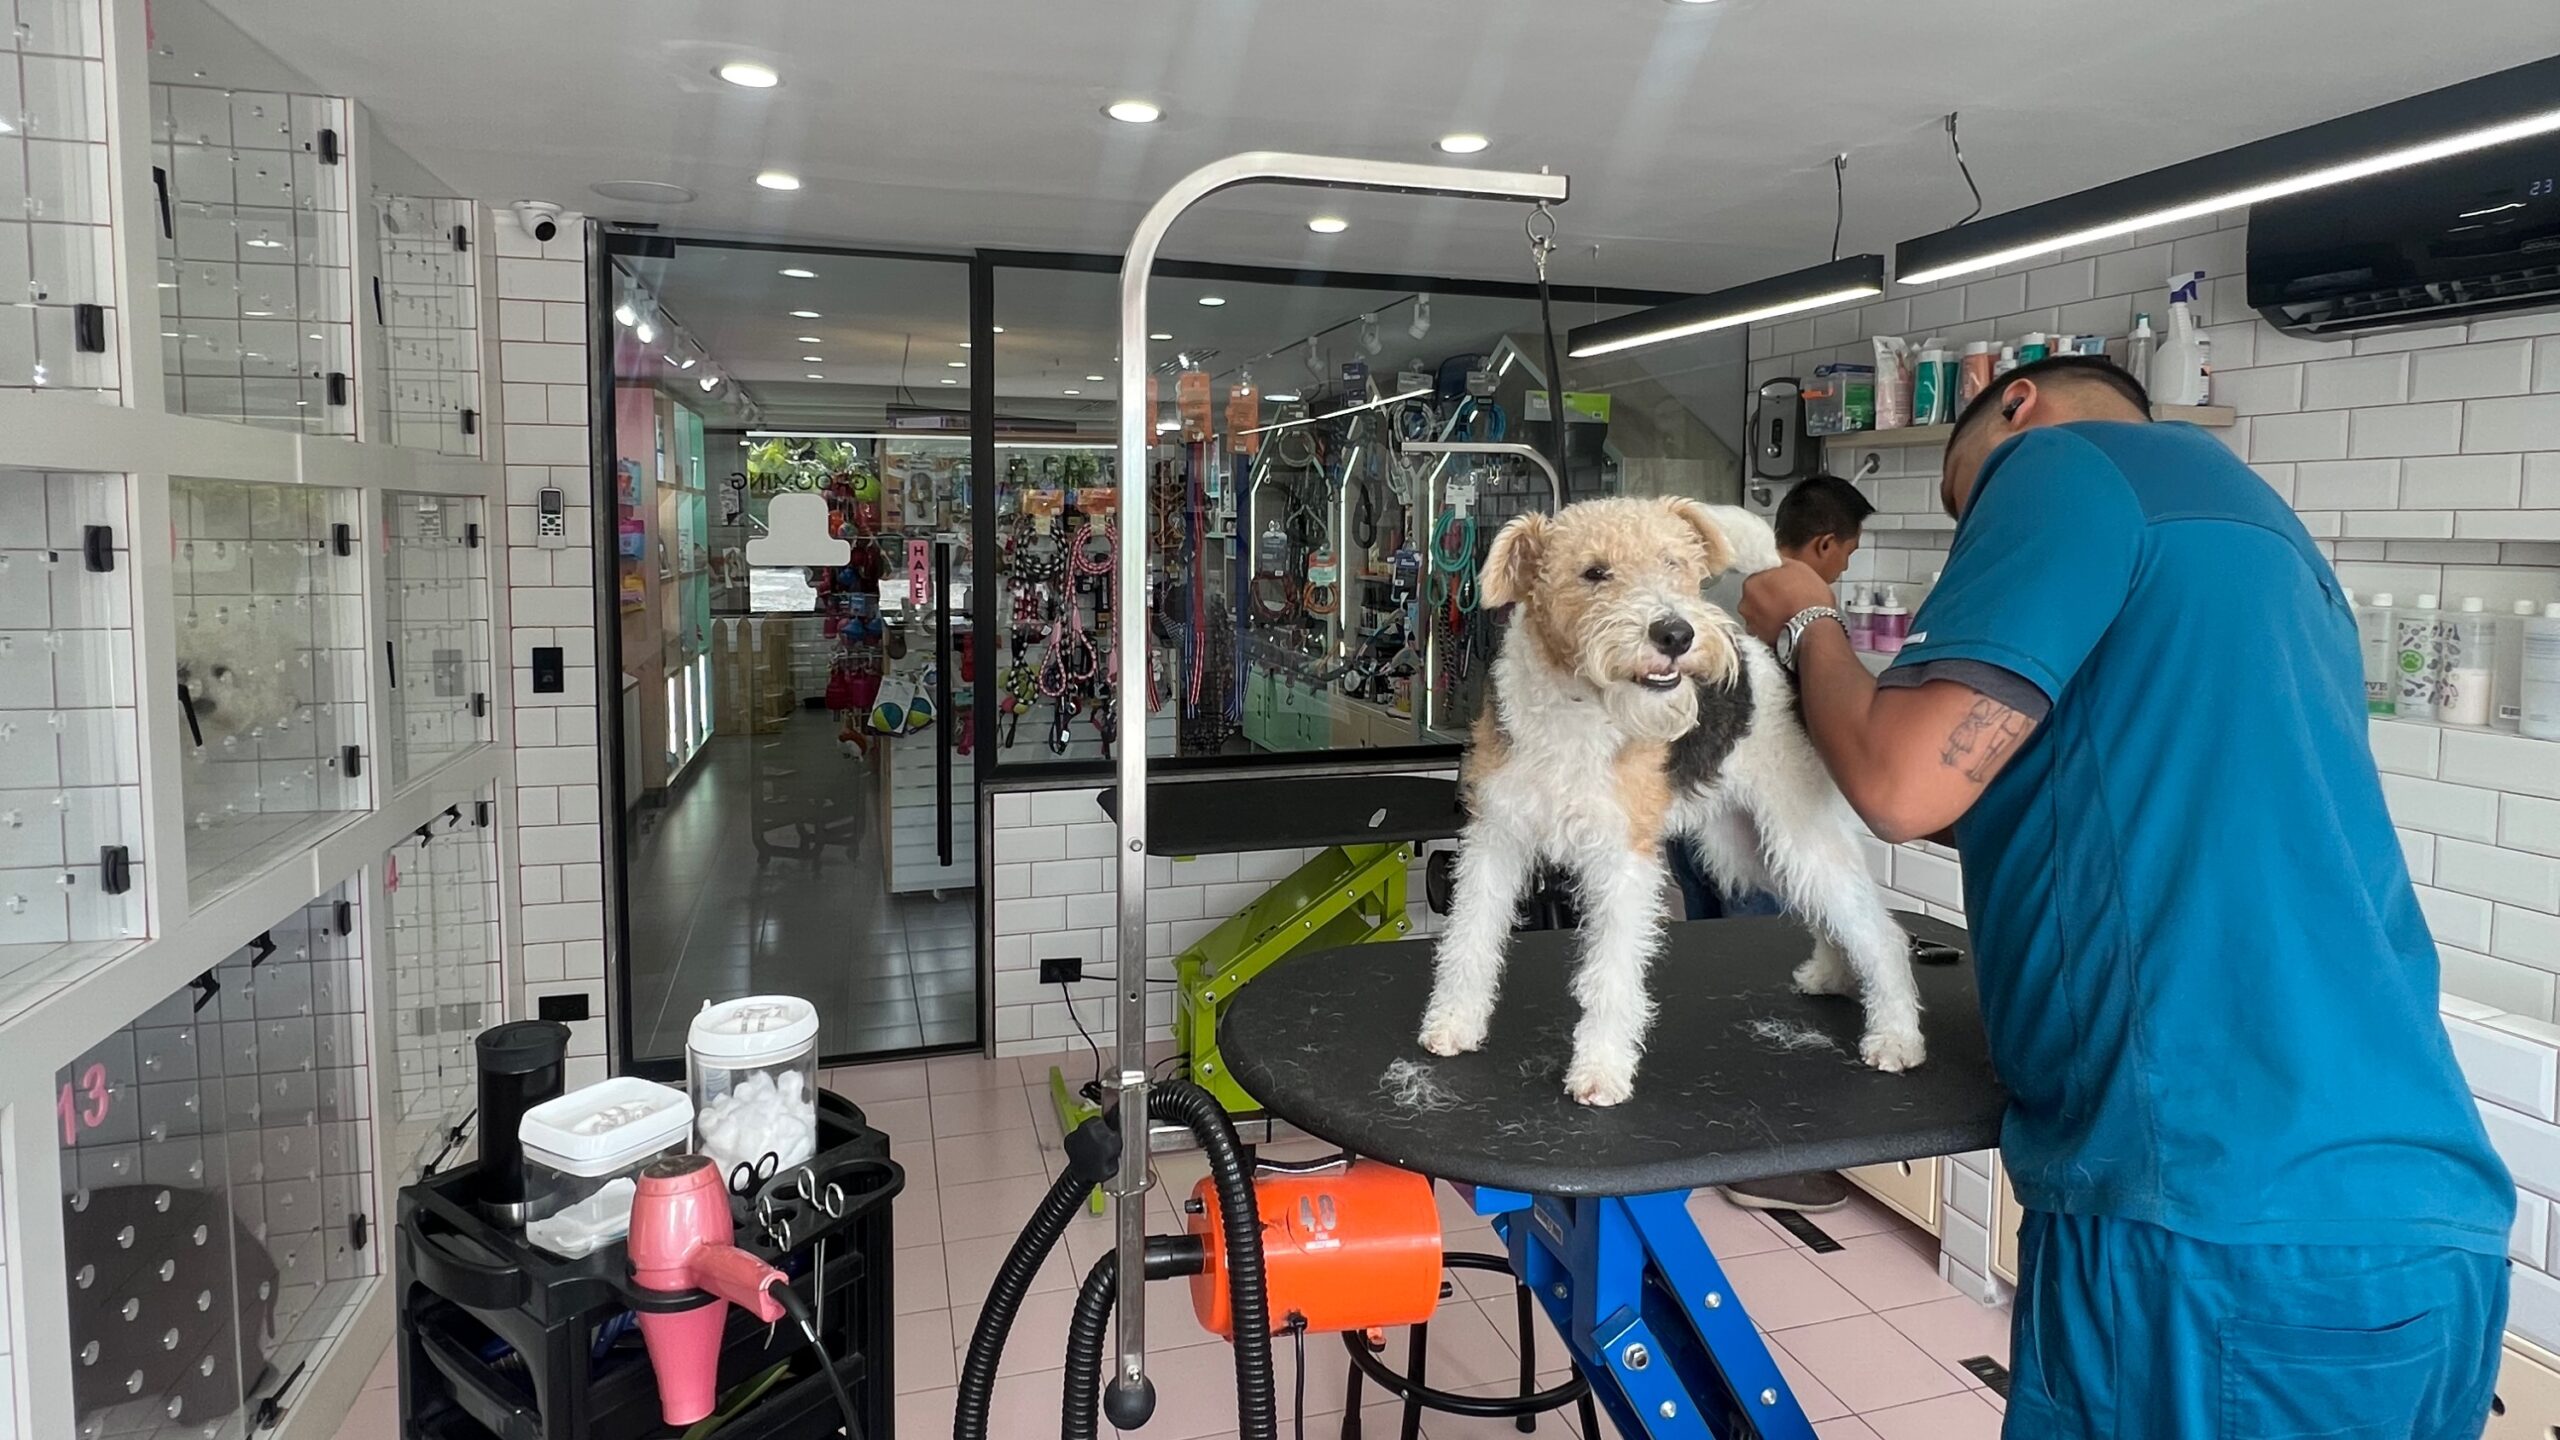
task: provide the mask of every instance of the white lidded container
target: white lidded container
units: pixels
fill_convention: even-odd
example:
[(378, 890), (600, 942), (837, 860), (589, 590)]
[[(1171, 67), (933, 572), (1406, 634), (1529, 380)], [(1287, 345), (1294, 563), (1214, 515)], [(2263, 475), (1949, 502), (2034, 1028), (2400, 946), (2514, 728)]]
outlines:
[(2438, 718), (2445, 724), (2487, 727), (2493, 718), (2492, 692), (2497, 660), (2496, 624), (2486, 613), (2481, 597), (2464, 597), (2456, 616), (2439, 627), (2439, 669)]
[(718, 1162), (725, 1176), (742, 1164), (762, 1174), (791, 1170), (815, 1154), (818, 1015), (812, 1003), (798, 997), (767, 995), (708, 1004), (692, 1019), (687, 1038), (688, 1089), (694, 1107), (697, 1150)]
[(552, 1253), (573, 1259), (627, 1235), (637, 1172), (651, 1160), (684, 1149), (692, 1132), (694, 1108), (682, 1090), (626, 1075), (606, 1080), (537, 1105), (525, 1114), (517, 1130), (524, 1154), (528, 1241)]

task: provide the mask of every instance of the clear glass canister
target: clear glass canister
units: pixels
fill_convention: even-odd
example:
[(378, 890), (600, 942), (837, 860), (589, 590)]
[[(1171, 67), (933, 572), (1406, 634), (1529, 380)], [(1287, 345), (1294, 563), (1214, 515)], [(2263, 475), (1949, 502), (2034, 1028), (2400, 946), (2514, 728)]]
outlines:
[(706, 1005), (690, 1024), (687, 1042), (688, 1086), (695, 1113), (696, 1149), (718, 1163), (725, 1175), (743, 1164), (763, 1176), (808, 1162), (815, 1152), (818, 1014), (810, 1001), (788, 996), (757, 996)]
[(655, 1158), (681, 1150), (692, 1132), (693, 1108), (683, 1091), (628, 1075), (609, 1079), (535, 1106), (524, 1115), (519, 1128), (526, 1173), (527, 1239), (553, 1253), (574, 1258), (627, 1235), (638, 1170)]

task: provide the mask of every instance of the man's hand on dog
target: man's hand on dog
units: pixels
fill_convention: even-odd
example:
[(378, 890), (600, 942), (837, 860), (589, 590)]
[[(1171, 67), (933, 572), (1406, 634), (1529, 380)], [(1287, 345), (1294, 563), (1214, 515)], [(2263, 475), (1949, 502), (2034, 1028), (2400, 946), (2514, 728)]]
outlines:
[(1749, 631), (1763, 642), (1773, 644), (1790, 619), (1808, 608), (1836, 605), (1837, 598), (1830, 585), (1805, 563), (1788, 559), (1777, 567), (1748, 577), (1743, 589), (1741, 618)]

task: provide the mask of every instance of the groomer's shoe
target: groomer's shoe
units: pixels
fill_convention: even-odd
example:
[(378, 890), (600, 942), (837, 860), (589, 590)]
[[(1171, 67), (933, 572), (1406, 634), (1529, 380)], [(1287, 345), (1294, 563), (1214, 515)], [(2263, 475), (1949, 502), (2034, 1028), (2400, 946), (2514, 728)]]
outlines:
[(1840, 1209), (1848, 1202), (1851, 1184), (1833, 1172), (1811, 1172), (1797, 1175), (1772, 1177), (1720, 1188), (1728, 1200), (1747, 1208), (1819, 1213)]

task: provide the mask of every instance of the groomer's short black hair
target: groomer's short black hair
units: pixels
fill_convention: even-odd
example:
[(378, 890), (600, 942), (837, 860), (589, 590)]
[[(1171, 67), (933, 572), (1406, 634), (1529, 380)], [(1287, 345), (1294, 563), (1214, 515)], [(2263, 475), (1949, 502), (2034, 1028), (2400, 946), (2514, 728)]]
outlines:
[(2148, 420), (2152, 415), (2151, 400), (2143, 383), (2109, 358), (2090, 355), (2049, 356), (2020, 366), (2000, 376), (1978, 393), (1958, 416), (1949, 437), (1950, 445), (1971, 425), (2000, 403), (2000, 398), (2012, 380), (2029, 379), (2045, 384), (2094, 384), (2103, 386), (2134, 406)]
[(1865, 519), (1876, 509), (1851, 482), (1830, 474), (1816, 474), (1792, 485), (1775, 510), (1773, 527), (1778, 545), (1789, 550), (1799, 548), (1826, 534), (1848, 542), (1857, 539)]

